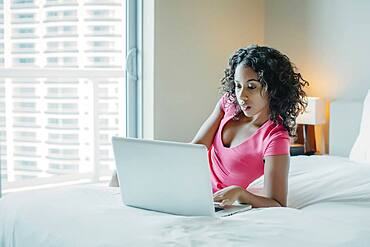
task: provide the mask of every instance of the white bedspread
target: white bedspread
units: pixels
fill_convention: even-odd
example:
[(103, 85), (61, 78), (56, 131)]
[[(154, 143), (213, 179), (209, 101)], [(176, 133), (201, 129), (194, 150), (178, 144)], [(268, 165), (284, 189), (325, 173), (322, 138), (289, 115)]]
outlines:
[[(198, 217), (183, 217), (148, 211), (123, 206), (118, 189), (100, 185), (85, 185), (9, 194), (0, 200), (0, 247), (28, 246), (26, 247), (40, 246), (84, 246), (88, 247), (103, 246), (272, 246), (364, 246), (370, 246), (370, 166), (351, 163), (346, 159), (330, 156), (292, 157), (289, 181), (289, 206), (299, 208), (274, 208), (256, 209), (224, 218)], [(260, 186), (263, 177), (255, 182), (253, 186)]]

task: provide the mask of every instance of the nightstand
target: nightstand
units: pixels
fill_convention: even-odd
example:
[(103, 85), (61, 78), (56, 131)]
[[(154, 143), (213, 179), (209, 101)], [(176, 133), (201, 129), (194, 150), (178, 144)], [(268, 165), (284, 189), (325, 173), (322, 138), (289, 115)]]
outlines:
[(302, 144), (298, 144), (294, 143), (296, 144), (291, 144), (290, 149), (290, 156), (305, 155), (313, 155), (316, 153), (314, 152), (305, 152), (304, 149), (304, 145)]

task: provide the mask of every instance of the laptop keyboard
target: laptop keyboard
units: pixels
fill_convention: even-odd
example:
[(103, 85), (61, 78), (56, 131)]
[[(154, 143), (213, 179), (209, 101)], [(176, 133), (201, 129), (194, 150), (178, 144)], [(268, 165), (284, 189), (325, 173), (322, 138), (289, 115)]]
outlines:
[(215, 207), (215, 212), (217, 212), (223, 210), (225, 208), (219, 207)]

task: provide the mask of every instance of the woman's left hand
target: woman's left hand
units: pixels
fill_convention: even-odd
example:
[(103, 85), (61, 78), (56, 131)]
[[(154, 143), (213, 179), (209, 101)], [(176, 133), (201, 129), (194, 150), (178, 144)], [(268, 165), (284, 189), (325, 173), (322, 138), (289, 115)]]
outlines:
[(222, 207), (223, 206), (228, 205), (232, 205), (234, 202), (238, 200), (243, 190), (243, 188), (239, 186), (229, 186), (225, 188), (218, 191), (213, 194), (213, 198), (215, 202), (220, 202)]

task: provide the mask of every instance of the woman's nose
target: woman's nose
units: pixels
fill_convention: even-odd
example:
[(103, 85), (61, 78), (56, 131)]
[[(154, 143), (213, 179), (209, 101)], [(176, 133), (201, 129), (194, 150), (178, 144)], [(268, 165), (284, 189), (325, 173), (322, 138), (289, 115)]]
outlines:
[(248, 97), (241, 97), (240, 102), (240, 104), (244, 105), (248, 99)]

